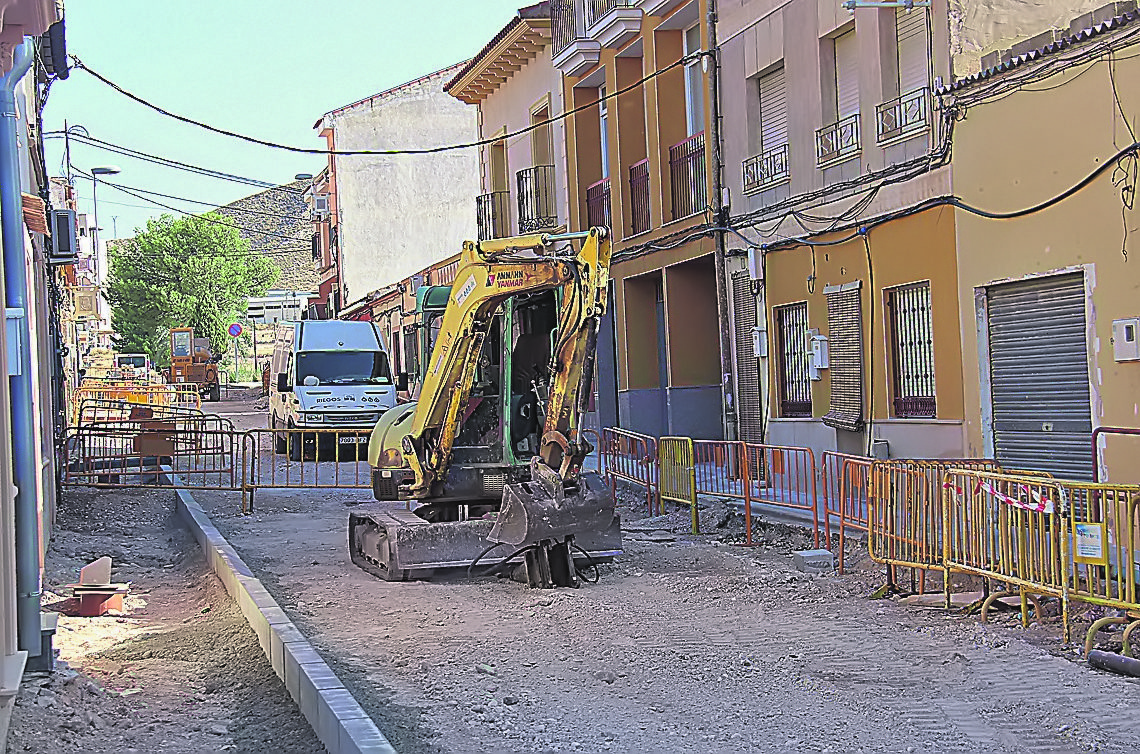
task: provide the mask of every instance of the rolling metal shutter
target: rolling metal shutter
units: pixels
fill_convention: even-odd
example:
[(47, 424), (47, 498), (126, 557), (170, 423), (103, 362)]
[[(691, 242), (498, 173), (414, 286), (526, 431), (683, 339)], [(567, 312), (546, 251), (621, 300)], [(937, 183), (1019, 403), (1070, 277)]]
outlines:
[(858, 54), (855, 31), (851, 31), (835, 38), (835, 58), (837, 121), (859, 113), (859, 94), (858, 81), (859, 77)]
[(824, 288), (828, 306), (828, 324), (829, 368), (831, 393), (829, 411), (823, 418), (824, 423), (833, 427), (850, 431), (859, 431), (864, 427), (863, 406), (863, 369), (861, 283), (857, 282)]
[(1083, 275), (1075, 274), (989, 287), (987, 295), (991, 395), (995, 457), (1003, 467), (1047, 471), (1063, 478), (1091, 480), (1093, 469), (1091, 445), (1092, 430)]
[(761, 153), (788, 143), (788, 138), (785, 76), (784, 67), (760, 78)]
[(736, 350), (737, 404), (739, 439), (758, 443), (763, 441), (763, 423), (758, 364), (758, 359), (753, 349), (752, 330), (757, 324), (757, 302), (752, 290), (752, 283), (748, 271), (739, 271), (732, 274), (734, 337)]
[(930, 85), (929, 66), (929, 49), (927, 33), (926, 9), (915, 7), (908, 12), (905, 8), (896, 8), (896, 34), (898, 53), (899, 91), (900, 96)]

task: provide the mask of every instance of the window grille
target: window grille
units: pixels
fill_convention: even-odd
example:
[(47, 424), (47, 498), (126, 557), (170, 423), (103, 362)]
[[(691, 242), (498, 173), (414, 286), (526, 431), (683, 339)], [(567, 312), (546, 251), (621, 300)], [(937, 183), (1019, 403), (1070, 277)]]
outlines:
[(893, 383), (893, 406), (896, 417), (913, 418), (935, 418), (936, 412), (934, 358), (930, 291), (928, 281), (886, 290), (886, 308), (891, 330), (891, 360)]
[(775, 309), (778, 326), (779, 348), (779, 386), (780, 416), (785, 417), (810, 417), (812, 413), (810, 379), (808, 369), (809, 356), (807, 302), (796, 303)]

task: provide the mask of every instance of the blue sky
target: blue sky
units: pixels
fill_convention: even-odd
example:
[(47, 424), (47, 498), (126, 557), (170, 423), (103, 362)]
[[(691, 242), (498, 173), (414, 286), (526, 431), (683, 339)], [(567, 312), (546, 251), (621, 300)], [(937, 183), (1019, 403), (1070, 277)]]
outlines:
[[(118, 85), (170, 111), (234, 131), (281, 143), (317, 148), (324, 146), (312, 127), (324, 112), (473, 56), (527, 0), (436, 0), (432, 2), (372, 0), (66, 0), (68, 51)], [(81, 70), (53, 85), (44, 115), (46, 131), (81, 123), (93, 137), (129, 148), (212, 169), (275, 183), (291, 181), (296, 173), (317, 173), (325, 163), (321, 156), (295, 154), (244, 143), (168, 119), (124, 98)], [(125, 185), (220, 205), (258, 191), (256, 187), (198, 176), (107, 152), (72, 141), (72, 165), (83, 170), (107, 164), (123, 170), (109, 179)], [(130, 236), (150, 218), (168, 211), (101, 184), (98, 191), (100, 223), (105, 238)], [(49, 174), (63, 175), (63, 139), (45, 141)], [(76, 176), (81, 211), (90, 211), (92, 181)], [(175, 200), (157, 199), (182, 211), (204, 211), (208, 207)]]

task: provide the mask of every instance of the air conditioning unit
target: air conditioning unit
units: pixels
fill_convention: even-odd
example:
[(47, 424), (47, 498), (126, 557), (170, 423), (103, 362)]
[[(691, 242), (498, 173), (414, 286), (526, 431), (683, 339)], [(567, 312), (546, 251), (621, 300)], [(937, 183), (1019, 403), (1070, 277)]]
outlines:
[(315, 218), (322, 219), (328, 217), (329, 213), (329, 199), (328, 195), (313, 195), (313, 215)]
[(49, 265), (60, 265), (75, 264), (78, 260), (78, 246), (76, 234), (76, 212), (72, 210), (52, 210), (51, 215), (51, 246), (47, 260)]

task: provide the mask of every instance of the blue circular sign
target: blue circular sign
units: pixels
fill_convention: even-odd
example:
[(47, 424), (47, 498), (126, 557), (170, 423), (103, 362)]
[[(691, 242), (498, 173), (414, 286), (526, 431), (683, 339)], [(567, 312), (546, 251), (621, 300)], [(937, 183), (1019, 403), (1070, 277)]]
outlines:
[(232, 323), (228, 328), (228, 333), (233, 337), (239, 337), (243, 332), (243, 326), (239, 323)]

